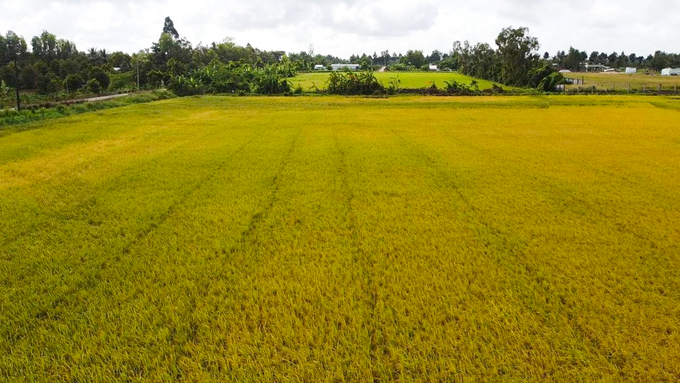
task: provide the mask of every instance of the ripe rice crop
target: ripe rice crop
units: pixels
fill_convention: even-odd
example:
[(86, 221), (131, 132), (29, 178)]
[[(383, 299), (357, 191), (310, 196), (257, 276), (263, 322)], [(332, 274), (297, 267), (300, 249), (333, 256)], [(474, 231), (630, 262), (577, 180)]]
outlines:
[(680, 99), (655, 97), (603, 97), (348, 98), (330, 97), (211, 97), (174, 99), (78, 115), (6, 131), (0, 138), (0, 372), (2, 380), (69, 381), (418, 381), (497, 380), (616, 381), (623, 380), (676, 381), (680, 379), (680, 134)]

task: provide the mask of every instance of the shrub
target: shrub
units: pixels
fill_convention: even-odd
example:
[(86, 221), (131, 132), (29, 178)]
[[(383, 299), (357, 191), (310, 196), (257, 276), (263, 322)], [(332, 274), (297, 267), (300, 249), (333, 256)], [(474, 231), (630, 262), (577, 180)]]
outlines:
[(478, 81), (474, 80), (468, 85), (453, 80), (451, 81), (445, 81), (446, 86), (445, 87), (446, 92), (451, 94), (464, 95), (468, 95), (479, 94)]
[(110, 82), (110, 78), (109, 76), (102, 68), (98, 67), (94, 67), (90, 70), (89, 74), (89, 78), (97, 80), (101, 88), (101, 89), (105, 90), (109, 88)]
[(387, 93), (393, 95), (399, 92), (401, 85), (401, 81), (398, 76), (389, 79), (389, 81), (387, 89)]
[(564, 76), (558, 72), (554, 72), (549, 75), (541, 80), (536, 88), (548, 92), (553, 92), (557, 90), (557, 86), (565, 83)]
[(132, 72), (127, 73), (115, 74), (110, 77), (110, 81), (109, 90), (114, 91), (130, 90), (134, 88), (135, 84)]
[(366, 95), (385, 93), (385, 88), (376, 78), (372, 71), (367, 71), (358, 73), (348, 71), (344, 72), (333, 72), (331, 73), (327, 82), (328, 86), (328, 92), (332, 94), (357, 95), (359, 94)]
[(87, 90), (92, 93), (97, 94), (101, 93), (102, 89), (102, 87), (98, 80), (94, 79), (90, 79), (87, 83)]
[(64, 86), (67, 90), (67, 91), (72, 93), (82, 88), (84, 82), (83, 78), (79, 75), (75, 74), (71, 74), (66, 77), (64, 81)]

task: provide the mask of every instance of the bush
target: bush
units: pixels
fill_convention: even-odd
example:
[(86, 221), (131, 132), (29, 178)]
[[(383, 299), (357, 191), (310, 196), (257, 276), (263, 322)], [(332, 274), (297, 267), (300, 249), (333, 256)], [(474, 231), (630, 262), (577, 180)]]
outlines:
[(253, 81), (254, 85), (254, 89), (257, 93), (266, 94), (277, 94), (290, 92), (290, 83), (286, 78), (285, 74), (280, 72), (276, 66), (268, 66), (255, 72), (255, 75)]
[(134, 89), (135, 83), (133, 77), (132, 72), (127, 73), (115, 74), (110, 77), (110, 81), (109, 90), (114, 91), (126, 91)]
[(365, 95), (384, 94), (386, 91), (383, 85), (376, 78), (372, 71), (368, 71), (357, 73), (347, 71), (345, 72), (332, 72), (327, 82), (328, 86), (328, 92), (332, 94), (355, 95)]
[(557, 90), (557, 86), (565, 83), (564, 77), (561, 72), (554, 72), (549, 75), (541, 80), (536, 88), (548, 92), (553, 92)]
[(405, 64), (400, 63), (396, 63), (392, 65), (391, 65), (389, 69), (393, 71), (410, 71), (414, 69), (414, 68)]
[(399, 92), (401, 85), (401, 81), (397, 75), (396, 77), (394, 77), (390, 78), (387, 89), (386, 89), (388, 94), (393, 95)]
[(66, 77), (64, 81), (64, 86), (67, 90), (69, 92), (73, 93), (81, 89), (84, 84), (84, 80), (83, 79), (80, 75), (75, 74), (71, 74)]
[(98, 80), (94, 79), (90, 79), (87, 83), (87, 90), (92, 93), (97, 94), (98, 94), (102, 92), (102, 87)]
[(98, 67), (93, 67), (89, 73), (89, 78), (97, 80), (101, 88), (101, 89), (105, 90), (109, 88), (110, 82), (110, 77), (102, 68)]
[(464, 95), (470, 95), (479, 94), (479, 90), (478, 85), (476, 80), (474, 80), (468, 85), (453, 80), (451, 81), (445, 81), (446, 86), (445, 87), (446, 92), (451, 94)]

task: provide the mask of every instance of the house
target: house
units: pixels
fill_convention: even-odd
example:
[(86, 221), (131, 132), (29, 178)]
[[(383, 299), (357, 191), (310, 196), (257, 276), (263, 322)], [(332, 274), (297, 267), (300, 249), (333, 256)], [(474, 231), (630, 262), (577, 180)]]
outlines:
[(343, 70), (347, 69), (351, 71), (355, 71), (359, 70), (360, 66), (360, 64), (332, 64), (331, 66), (333, 71), (336, 71)]
[(323, 65), (315, 65), (314, 68), (315, 72), (317, 70), (326, 70), (326, 67)]
[(662, 70), (661, 75), (664, 76), (680, 76), (680, 68), (666, 68)]
[(433, 64), (430, 64), (429, 67), (429, 71), (439, 71), (438, 66)]
[(637, 73), (637, 69), (632, 67), (628, 67), (625, 69), (625, 73), (628, 74), (635, 74)]
[(597, 64), (587, 63), (586, 62), (585, 67), (586, 72), (602, 72), (609, 68), (601, 64)]

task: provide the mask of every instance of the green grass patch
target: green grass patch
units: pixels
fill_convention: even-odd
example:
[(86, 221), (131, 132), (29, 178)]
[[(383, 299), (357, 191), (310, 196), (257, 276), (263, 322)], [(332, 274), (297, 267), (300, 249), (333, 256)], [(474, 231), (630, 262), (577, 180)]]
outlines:
[(20, 111), (12, 110), (0, 110), (0, 136), (19, 130), (24, 130), (34, 128), (39, 125), (32, 125), (26, 123), (62, 117), (94, 111), (119, 107), (139, 103), (143, 103), (177, 97), (173, 93), (166, 91), (154, 91), (152, 92), (146, 92), (104, 101), (87, 102), (69, 105), (60, 105), (53, 108), (37, 108), (25, 109)]
[[(438, 88), (442, 89), (446, 86), (445, 81), (456, 81), (461, 83), (468, 84), (474, 80), (478, 82), (480, 90), (491, 88), (493, 83), (489, 81), (474, 78), (455, 72), (373, 72), (377, 79), (386, 87), (390, 84), (390, 80), (398, 78), (401, 82), (400, 87), (413, 89), (430, 87), (434, 83)], [(300, 85), (304, 91), (313, 91), (315, 87), (321, 90), (326, 89), (326, 82), (330, 72), (323, 72), (321, 73), (303, 73), (291, 79), (293, 89)], [(509, 87), (503, 87), (506, 89), (512, 89)]]

